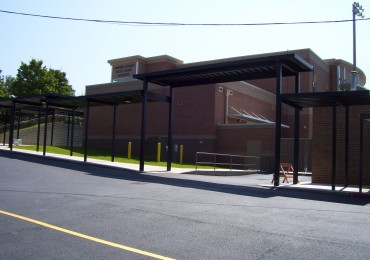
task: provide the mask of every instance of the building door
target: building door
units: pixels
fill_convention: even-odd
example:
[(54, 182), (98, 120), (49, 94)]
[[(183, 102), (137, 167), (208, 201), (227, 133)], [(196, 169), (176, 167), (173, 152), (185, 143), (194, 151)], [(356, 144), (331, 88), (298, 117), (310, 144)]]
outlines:
[(249, 159), (248, 157), (248, 163), (256, 163), (257, 169), (261, 169), (261, 140), (248, 140), (247, 143), (247, 156), (251, 156), (260, 157), (260, 159), (255, 159), (253, 158)]

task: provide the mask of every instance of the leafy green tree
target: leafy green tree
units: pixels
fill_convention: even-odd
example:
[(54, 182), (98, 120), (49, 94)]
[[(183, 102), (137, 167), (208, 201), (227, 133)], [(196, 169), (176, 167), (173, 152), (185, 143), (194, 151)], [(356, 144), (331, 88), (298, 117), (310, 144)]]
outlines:
[(32, 59), (28, 65), (22, 62), (19, 68), (15, 79), (9, 87), (9, 94), (16, 96), (26, 96), (40, 94), (56, 93), (60, 94), (69, 95), (74, 95), (74, 91), (72, 87), (69, 83), (65, 73), (59, 70), (48, 69), (43, 65), (43, 61), (41, 60)]
[(0, 97), (8, 97), (10, 96), (9, 91), (9, 87), (14, 81), (15, 80), (14, 77), (7, 75), (9, 76), (5, 76), (1, 75), (1, 68), (0, 70)]
[(1, 69), (0, 72), (0, 97), (5, 97), (6, 95), (6, 91), (4, 81), (4, 76), (1, 75)]

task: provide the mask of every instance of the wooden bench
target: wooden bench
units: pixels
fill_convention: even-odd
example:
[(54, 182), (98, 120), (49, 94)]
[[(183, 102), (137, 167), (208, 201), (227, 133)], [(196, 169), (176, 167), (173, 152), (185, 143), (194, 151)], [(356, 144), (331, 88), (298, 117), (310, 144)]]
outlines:
[[(289, 163), (280, 163), (280, 177), (281, 175), (284, 179), (283, 180), (283, 184), (286, 181), (289, 185), (288, 178), (293, 178), (293, 174), (294, 170), (293, 165)], [(272, 184), (274, 180), (274, 177), (271, 182)]]

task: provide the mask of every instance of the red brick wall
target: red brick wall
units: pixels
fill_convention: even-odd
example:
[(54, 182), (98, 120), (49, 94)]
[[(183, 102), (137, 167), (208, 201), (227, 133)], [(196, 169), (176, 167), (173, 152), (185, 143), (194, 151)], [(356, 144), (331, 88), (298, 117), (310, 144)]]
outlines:
[[(327, 108), (314, 108), (313, 135), (312, 175), (312, 181), (319, 183), (331, 183), (332, 163), (332, 107)], [(359, 147), (360, 119), (359, 115), (362, 113), (370, 113), (370, 106), (355, 106), (350, 107), (349, 122), (349, 180), (350, 184), (358, 184), (359, 168)], [(340, 184), (344, 184), (345, 168), (345, 109), (342, 107), (337, 107), (337, 135), (336, 144), (337, 148), (336, 179), (336, 183)], [(365, 122), (364, 127), (364, 159), (363, 178), (364, 184), (370, 185), (370, 160), (367, 159), (370, 157), (370, 122)]]
[[(214, 135), (216, 131), (215, 116), (215, 89), (216, 87), (213, 83), (212, 85), (192, 86), (194, 87), (175, 88), (174, 95), (174, 134), (189, 135)], [(168, 112), (164, 115), (167, 116)]]
[[(183, 144), (185, 149), (185, 162), (194, 162), (196, 151), (214, 152), (216, 133), (215, 113), (220, 112), (216, 109), (221, 109), (224, 105), (215, 102), (216, 85), (205, 85), (183, 88), (176, 88), (174, 91), (174, 109), (173, 126), (174, 144)], [(130, 104), (117, 106), (116, 123), (116, 148), (117, 152), (127, 152), (127, 144), (129, 141), (133, 142), (133, 154), (138, 156), (139, 150), (139, 142), (141, 130), (141, 112), (142, 104)], [(113, 121), (113, 108), (108, 106), (90, 107), (89, 136), (89, 147), (111, 149), (111, 144)], [(149, 102), (147, 113), (147, 138), (152, 137), (167, 137), (169, 108), (168, 103), (160, 102)], [(168, 95), (168, 88), (154, 90), (164, 95)]]
[(239, 155), (245, 155), (252, 154), (247, 152), (247, 144), (249, 140), (261, 140), (261, 154), (259, 155), (261, 158), (261, 169), (264, 170), (271, 171), (273, 168), (273, 164), (275, 141), (275, 127), (250, 127), (220, 127), (218, 131), (216, 143), (216, 149), (217, 153), (221, 153)]
[[(289, 128), (282, 128), (282, 138), (292, 138), (294, 137), (295, 125), (295, 119), (294, 110), (292, 110), (292, 112), (288, 114), (282, 115), (282, 124), (289, 126)], [(311, 133), (312, 127), (310, 123), (311, 115), (306, 112), (300, 112), (300, 138), (311, 138)]]

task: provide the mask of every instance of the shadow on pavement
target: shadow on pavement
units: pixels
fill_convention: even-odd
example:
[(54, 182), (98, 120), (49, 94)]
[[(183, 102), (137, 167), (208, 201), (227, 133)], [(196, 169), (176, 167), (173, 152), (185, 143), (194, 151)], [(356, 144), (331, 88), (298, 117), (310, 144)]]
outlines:
[[(195, 171), (191, 171), (182, 173), (181, 174), (197, 175), (216, 176), (241, 176), (259, 173), (258, 171), (242, 171), (232, 170), (234, 171), (226, 170), (216, 170), (218, 171), (210, 170), (193, 170)], [(271, 174), (270, 172), (269, 174)]]
[(339, 196), (336, 194), (321, 193), (317, 192), (280, 189), (261, 187), (245, 186), (241, 184), (236, 184), (216, 183), (211, 181), (212, 175), (210, 181), (182, 179), (180, 175), (167, 176), (148, 174), (120, 168), (103, 165), (90, 164), (76, 161), (71, 161), (63, 159), (51, 158), (13, 152), (7, 152), (1, 151), (0, 155), (5, 158), (14, 159), (61, 168), (83, 172), (90, 175), (107, 178), (121, 179), (126, 180), (147, 183), (154, 183), (179, 187), (196, 189), (245, 196), (257, 197), (261, 198), (280, 197), (296, 198), (306, 200), (310, 200), (321, 201), (344, 204), (361, 205), (367, 205), (370, 201), (368, 198), (361, 198), (345, 196)]

